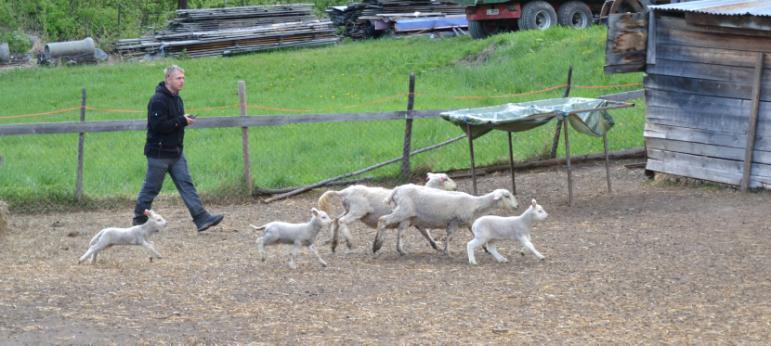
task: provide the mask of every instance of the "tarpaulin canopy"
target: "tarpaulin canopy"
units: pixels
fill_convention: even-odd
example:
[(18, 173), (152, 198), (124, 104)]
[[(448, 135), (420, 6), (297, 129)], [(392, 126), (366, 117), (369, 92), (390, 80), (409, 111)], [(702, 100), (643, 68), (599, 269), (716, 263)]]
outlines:
[[(607, 109), (626, 107), (628, 104), (601, 99), (574, 97), (565, 97), (517, 103), (511, 103), (495, 106), (454, 110), (441, 113), (441, 117), (459, 126), (465, 131), (469, 126), (473, 139), (481, 136), (494, 129), (512, 132), (525, 131), (542, 125), (559, 116), (565, 116), (574, 129), (587, 135), (602, 136), (609, 131), (614, 124), (612, 117), (608, 114)], [(615, 106), (620, 103), (625, 106)]]

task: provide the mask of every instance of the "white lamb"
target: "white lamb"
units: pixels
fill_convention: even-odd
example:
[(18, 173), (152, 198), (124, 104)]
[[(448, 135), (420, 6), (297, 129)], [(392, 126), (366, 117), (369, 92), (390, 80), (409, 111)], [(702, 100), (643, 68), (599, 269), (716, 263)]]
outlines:
[[(379, 187), (370, 187), (362, 185), (353, 185), (339, 191), (327, 191), (318, 199), (319, 208), (331, 214), (332, 209), (332, 198), (337, 197), (341, 199), (344, 210), (343, 214), (335, 218), (332, 227), (332, 251), (335, 251), (338, 241), (338, 233), (341, 232), (349, 249), (352, 248), (352, 237), (347, 225), (359, 220), (371, 228), (376, 228), (380, 217), (392, 212), (392, 208), (384, 201), (391, 194), (392, 190)], [(455, 190), (458, 186), (446, 173), (434, 173), (428, 172), (425, 186), (445, 190)], [(429, 242), (433, 248), (437, 249), (436, 243), (427, 230), (419, 228), (420, 232)], [(404, 254), (403, 249), (399, 248), (400, 254)]]
[(144, 224), (135, 226), (128, 228), (118, 228), (112, 227), (103, 229), (94, 236), (90, 242), (88, 250), (80, 258), (78, 262), (79, 264), (90, 257), (91, 264), (96, 262), (98, 252), (115, 245), (141, 245), (151, 252), (155, 257), (160, 259), (161, 256), (154, 247), (153, 243), (147, 239), (154, 233), (157, 233), (166, 226), (166, 220), (159, 214), (151, 210), (146, 209), (143, 214), (149, 218)]
[(477, 264), (474, 253), (475, 249), (485, 244), (489, 252), (495, 257), (498, 262), (509, 262), (506, 258), (497, 252), (494, 242), (498, 240), (518, 240), (522, 246), (520, 253), (524, 256), (525, 249), (527, 249), (542, 261), (545, 257), (536, 250), (531, 242), (530, 233), (534, 223), (546, 220), (548, 215), (541, 205), (537, 204), (535, 199), (533, 199), (529, 208), (519, 216), (507, 217), (503, 217), (491, 215), (480, 217), (474, 222), (471, 228), (475, 238), (468, 242), (467, 248), (469, 263), (473, 265)]
[(266, 259), (264, 247), (268, 245), (277, 244), (292, 244), (294, 245), (290, 253), (290, 260), (289, 265), (291, 269), (296, 269), (295, 258), (301, 246), (307, 246), (318, 259), (322, 266), (326, 267), (327, 263), (321, 258), (314, 244), (315, 239), (321, 228), (328, 226), (332, 221), (325, 212), (312, 207), (312, 218), (306, 223), (296, 224), (276, 221), (260, 226), (249, 225), (256, 230), (265, 230), (264, 236), (257, 238), (258, 249), (263, 263)]
[(494, 208), (500, 207), (516, 209), (518, 205), (515, 197), (507, 189), (498, 189), (482, 196), (474, 196), (463, 192), (445, 191), (409, 184), (396, 187), (386, 201), (395, 205), (393, 212), (380, 218), (376, 238), (373, 244), (373, 252), (377, 252), (381, 248), (384, 228), (398, 224), (397, 241), (397, 247), (400, 246), (399, 239), (400, 233), (410, 225), (426, 228), (445, 228), (447, 232), (443, 254), (448, 255), (448, 245), (452, 235), (458, 227), (470, 227), (476, 216)]

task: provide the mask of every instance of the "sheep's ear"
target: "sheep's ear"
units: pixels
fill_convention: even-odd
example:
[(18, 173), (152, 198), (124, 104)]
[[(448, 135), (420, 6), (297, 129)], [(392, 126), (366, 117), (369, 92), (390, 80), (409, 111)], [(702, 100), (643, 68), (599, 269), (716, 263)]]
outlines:
[(427, 180), (431, 180), (433, 175), (435, 174), (431, 172), (427, 172), (426, 176)]
[(537, 204), (536, 201), (536, 200), (537, 199), (532, 199), (531, 203), (534, 208)]
[(311, 210), (313, 215), (317, 216), (319, 215), (319, 211), (315, 208), (311, 208), (313, 209)]
[(150, 216), (151, 212), (151, 210), (147, 209), (145, 209), (143, 214), (146, 216)]

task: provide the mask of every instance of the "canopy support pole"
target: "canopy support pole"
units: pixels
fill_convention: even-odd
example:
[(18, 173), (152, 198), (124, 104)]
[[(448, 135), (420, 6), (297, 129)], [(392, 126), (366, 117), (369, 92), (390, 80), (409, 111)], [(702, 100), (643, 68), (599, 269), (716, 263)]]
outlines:
[(477, 182), (475, 168), (475, 162), (473, 142), (471, 127), (469, 124), (466, 124), (466, 133), (468, 138), (470, 154), (471, 168), (472, 179), (474, 195), (477, 195)]
[(608, 193), (612, 193), (611, 180), (610, 175), (609, 164), (608, 143), (607, 136), (607, 132), (603, 134), (604, 153), (605, 159), (606, 178), (607, 182)]
[(510, 169), (512, 188), (512, 194), (516, 194), (515, 172), (514, 169), (513, 151), (512, 136), (512, 132), (508, 130), (508, 139), (509, 155)]
[(568, 187), (568, 202), (569, 206), (573, 206), (573, 185), (572, 178), (570, 145), (569, 141), (568, 128), (568, 122), (565, 116), (561, 116), (564, 129), (563, 128), (564, 133), (565, 147), (566, 163)]

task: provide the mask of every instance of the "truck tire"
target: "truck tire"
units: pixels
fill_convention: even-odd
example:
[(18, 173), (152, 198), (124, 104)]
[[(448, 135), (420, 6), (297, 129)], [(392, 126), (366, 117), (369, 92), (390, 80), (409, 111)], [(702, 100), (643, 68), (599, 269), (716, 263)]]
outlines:
[(593, 16), (591, 10), (588, 5), (580, 1), (571, 1), (563, 4), (559, 7), (558, 14), (558, 20), (560, 25), (573, 28), (580, 29), (588, 28), (593, 23)]
[(484, 25), (479, 21), (473, 20), (469, 20), (468, 23), (468, 29), (470, 34), (473, 39), (483, 39), (487, 37), (488, 35), (487, 31), (485, 29)]
[(522, 7), (521, 16), (518, 20), (518, 25), (521, 30), (535, 29), (544, 30), (556, 25), (557, 23), (557, 16), (553, 7), (546, 1), (539, 0), (528, 2)]

